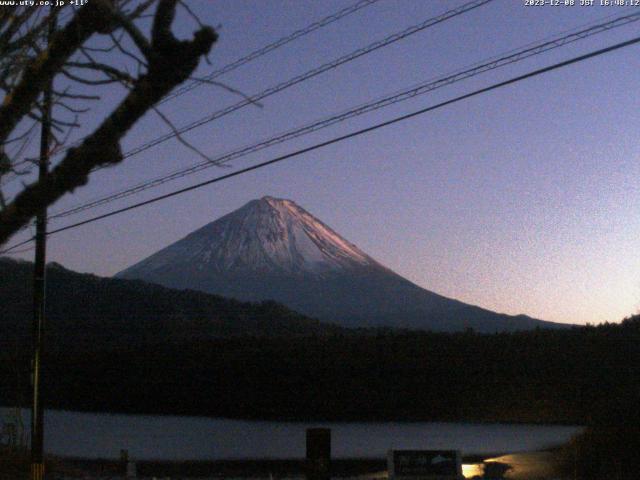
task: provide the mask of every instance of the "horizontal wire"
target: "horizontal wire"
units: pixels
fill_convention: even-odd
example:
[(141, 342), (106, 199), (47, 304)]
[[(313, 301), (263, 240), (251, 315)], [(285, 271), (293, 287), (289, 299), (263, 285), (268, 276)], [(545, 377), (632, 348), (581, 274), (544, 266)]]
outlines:
[[(640, 43), (640, 36), (629, 40), (622, 42), (545, 67), (491, 85), (428, 107), (340, 136), (313, 145), (231, 173), (202, 182), (110, 212), (79, 222), (47, 232), (48, 236), (72, 229), (154, 203), (191, 191), (271, 165), (355, 137), (407, 120), (444, 107), (521, 81), (571, 65), (627, 47)], [(33, 240), (29, 239), (0, 252), (1, 255)]]
[(458, 71), (452, 74), (414, 86), (407, 90), (367, 103), (346, 111), (304, 126), (222, 155), (212, 160), (199, 163), (194, 165), (120, 191), (67, 210), (51, 215), (51, 219), (65, 217), (121, 199), (198, 172), (245, 156), (263, 149), (322, 129), (341, 122), (415, 97), (485, 72), (511, 64), (588, 37), (640, 20), (640, 12), (616, 18), (614, 20), (587, 28), (560, 38), (554, 39), (518, 50), (512, 50), (510, 55), (490, 59), (484, 63), (477, 63), (470, 69)]
[(167, 133), (124, 153), (123, 159), (131, 157), (178, 136), (200, 127), (247, 106), (254, 104), (266, 98), (312, 78), (320, 74), (338, 67), (386, 46), (390, 45), (433, 26), (477, 8), (493, 1), (494, 0), (474, 0), (440, 15), (428, 19), (418, 24), (361, 48), (330, 62), (326, 63), (304, 73), (266, 89), (243, 100), (177, 129)]
[[(204, 81), (210, 81), (220, 76), (230, 72), (243, 65), (291, 42), (316, 30), (332, 23), (344, 17), (371, 5), (380, 0), (362, 0), (353, 5), (321, 19), (313, 23), (302, 29), (296, 31), (242, 57), (212, 72), (203, 78)], [(202, 81), (195, 81), (178, 89), (161, 100), (160, 104), (167, 102), (190, 91), (204, 84)]]
[[(165, 103), (214, 79), (258, 58), (291, 42), (339, 20), (347, 16), (373, 4), (380, 0), (360, 0), (360, 1), (333, 14), (325, 17), (306, 26), (263, 47), (235, 60), (228, 64), (210, 73), (202, 79), (195, 80), (189, 84), (164, 97), (157, 105)], [(80, 145), (86, 137), (82, 137), (55, 154), (57, 156), (69, 150)]]

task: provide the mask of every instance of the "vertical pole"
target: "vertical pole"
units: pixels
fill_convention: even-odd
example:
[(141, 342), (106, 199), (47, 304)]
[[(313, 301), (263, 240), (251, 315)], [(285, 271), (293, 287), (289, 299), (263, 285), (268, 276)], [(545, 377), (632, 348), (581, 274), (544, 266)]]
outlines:
[(127, 466), (129, 462), (129, 455), (128, 450), (124, 449), (120, 449), (120, 469), (122, 474), (126, 476), (127, 470)]
[[(36, 218), (36, 241), (34, 265), (33, 294), (33, 343), (32, 376), (33, 392), (31, 416), (31, 480), (41, 480), (45, 479), (43, 441), (44, 437), (43, 424), (43, 406), (41, 392), (42, 383), (41, 378), (42, 361), (44, 345), (45, 309), (46, 266), (46, 245), (47, 211), (43, 194), (43, 205)], [(39, 181), (45, 193), (49, 164), (49, 149), (51, 133), (52, 80), (43, 88), (43, 104), (39, 164)], [(55, 29), (55, 14), (52, 6), (50, 12), (47, 45)]]
[(330, 480), (331, 476), (331, 430), (327, 428), (311, 428), (306, 430), (306, 476), (307, 480)]

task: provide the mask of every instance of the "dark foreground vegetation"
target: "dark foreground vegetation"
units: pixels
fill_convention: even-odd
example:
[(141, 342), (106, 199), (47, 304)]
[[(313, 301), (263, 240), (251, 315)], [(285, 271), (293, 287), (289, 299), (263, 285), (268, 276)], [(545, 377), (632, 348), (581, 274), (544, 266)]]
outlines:
[[(563, 478), (585, 480), (613, 479), (618, 480), (638, 480), (640, 470), (640, 426), (638, 419), (637, 412), (629, 412), (628, 418), (606, 421), (602, 420), (588, 427), (584, 433), (577, 436), (558, 452), (558, 469)], [(628, 405), (635, 410), (636, 406)]]
[[(185, 343), (168, 343), (131, 348), (72, 350), (48, 354), (45, 364), (45, 397), (50, 408), (168, 414), (182, 414), (274, 419), (393, 420), (448, 420), (590, 424), (628, 418), (640, 405), (640, 318), (635, 317), (616, 325), (489, 335), (471, 333), (446, 334), (382, 331), (359, 335), (316, 335), (288, 338), (243, 337)], [(28, 357), (20, 353), (14, 360), (0, 363), (3, 402), (14, 405), (28, 389)]]
[[(304, 316), (274, 302), (248, 303), (195, 291), (171, 289), (141, 281), (106, 278), (74, 272), (51, 263), (47, 269), (47, 318), (46, 337), (48, 348), (53, 351), (75, 349), (93, 350), (167, 343), (187, 343), (193, 341), (245, 335), (267, 336), (289, 336), (332, 333), (345, 330)], [(28, 348), (31, 332), (33, 263), (0, 258), (0, 348)]]
[[(138, 476), (144, 478), (262, 478), (303, 477), (308, 466), (303, 458), (288, 459), (228, 460), (202, 461), (172, 461), (142, 460), (136, 461), (136, 471)], [(59, 458), (50, 456), (45, 460), (46, 468), (52, 478), (125, 478), (126, 464), (114, 459), (93, 459)], [(26, 449), (11, 449), (0, 447), (0, 480), (29, 480), (29, 469), (30, 465), (29, 454)], [(342, 477), (351, 477), (371, 474), (386, 470), (386, 459), (354, 458), (352, 459), (331, 459), (331, 471), (333, 476)]]
[[(11, 447), (0, 445), (0, 480), (31, 480), (30, 470), (31, 462), (29, 450), (25, 447)], [(50, 478), (82, 478), (89, 478), (85, 474), (97, 472), (97, 469), (91, 470), (83, 469), (82, 462), (71, 462), (58, 458), (48, 456), (45, 460), (46, 471), (57, 476), (51, 476)]]
[[(557, 453), (565, 478), (590, 479), (603, 478), (636, 479), (640, 466), (640, 315), (616, 324), (500, 334), (410, 332), (398, 330), (350, 330), (317, 322), (271, 302), (248, 304), (194, 292), (180, 292), (137, 282), (105, 279), (54, 268), (49, 270), (50, 281), (47, 349), (44, 364), (44, 397), (49, 408), (135, 413), (204, 415), (263, 419), (348, 420), (420, 420), (559, 423), (588, 425), (587, 431)], [(29, 397), (29, 264), (0, 264), (0, 405), (27, 405)], [(22, 465), (21, 456), (11, 458), (8, 465)]]

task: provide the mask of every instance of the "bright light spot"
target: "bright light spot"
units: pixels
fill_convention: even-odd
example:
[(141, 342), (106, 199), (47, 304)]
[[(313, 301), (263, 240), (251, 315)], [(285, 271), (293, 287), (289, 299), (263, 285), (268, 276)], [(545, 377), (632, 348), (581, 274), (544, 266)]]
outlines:
[(483, 463), (477, 464), (462, 464), (462, 473), (465, 478), (471, 478), (475, 476), (482, 476), (484, 472)]

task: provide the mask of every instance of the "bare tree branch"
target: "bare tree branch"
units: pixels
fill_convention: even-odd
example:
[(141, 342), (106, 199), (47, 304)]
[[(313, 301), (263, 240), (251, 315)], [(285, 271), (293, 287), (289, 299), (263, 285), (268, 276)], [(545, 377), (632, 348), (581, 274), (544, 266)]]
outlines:
[[(148, 51), (144, 52), (148, 65), (146, 72), (132, 81), (129, 92), (116, 108), (93, 133), (86, 137), (79, 146), (69, 149), (62, 160), (53, 168), (47, 178), (27, 186), (0, 210), (0, 245), (4, 243), (33, 217), (43, 205), (48, 205), (79, 186), (86, 184), (93, 169), (100, 166), (115, 165), (123, 160), (119, 142), (137, 121), (176, 86), (188, 79), (196, 69), (201, 58), (207, 55), (218, 36), (211, 27), (199, 28), (191, 41), (179, 41), (171, 32), (177, 0), (159, 0), (152, 28)], [(112, 35), (114, 28), (125, 27), (121, 24), (122, 16), (113, 14), (110, 0), (94, 0), (89, 10), (95, 10), (96, 4), (103, 4), (103, 15), (107, 16), (98, 22), (90, 14), (78, 15), (88, 10), (81, 7), (78, 14), (51, 42), (49, 48), (31, 65), (20, 82), (29, 76), (38, 78), (39, 86), (28, 90), (23, 86), (16, 87), (19, 97), (15, 93), (0, 109), (0, 141), (8, 136), (15, 126), (16, 120), (30, 114), (29, 108), (20, 109), (13, 105), (17, 98), (27, 99), (33, 106), (37, 96), (33, 93), (42, 89), (42, 77), (49, 78), (63, 69), (73, 51), (77, 51), (92, 32), (101, 32)], [(80, 36), (72, 41), (72, 46), (61, 46), (60, 42), (69, 36), (71, 31)], [(76, 94), (57, 92), (61, 98), (79, 98)], [(54, 61), (50, 57), (54, 54), (58, 56)], [(9, 125), (2, 124), (5, 118)], [(89, 22), (90, 28), (82, 22)], [(130, 36), (130, 29), (125, 29)]]
[(147, 39), (128, 16), (124, 15), (119, 12), (114, 13), (119, 24), (129, 35), (138, 48), (148, 60), (153, 56), (153, 49)]
[(140, 58), (132, 52), (131, 52), (123, 46), (120, 39), (116, 37), (112, 32), (110, 36), (115, 46), (120, 52), (134, 60), (137, 64), (147, 66), (147, 62)]
[(110, 78), (120, 81), (126, 84), (133, 84), (134, 78), (126, 72), (120, 70), (116, 68), (106, 64), (98, 62), (88, 57), (91, 61), (89, 63), (75, 62), (68, 62), (67, 66), (75, 68), (97, 71), (101, 72)]
[(4, 142), (16, 125), (30, 110), (44, 87), (55, 75), (74, 52), (95, 32), (107, 33), (113, 30), (114, 26), (113, 22), (114, 18), (112, 0), (94, 0), (90, 6), (80, 8), (72, 20), (61, 30), (54, 34), (48, 48), (30, 62), (24, 71), (19, 83), (5, 98), (3, 103), (0, 107), (0, 143)]
[(251, 104), (259, 108), (263, 108), (264, 107), (262, 103), (253, 99), (252, 97), (228, 85), (218, 81), (204, 78), (194, 77), (189, 77), (193, 81), (216, 86), (241, 97), (245, 100)]
[(208, 162), (214, 162), (214, 159), (213, 159), (197, 148), (186, 140), (184, 138), (177, 128), (170, 120), (166, 115), (161, 112), (158, 108), (154, 106), (153, 109), (154, 111), (164, 122), (173, 132), (177, 140), (183, 145), (189, 149)]

